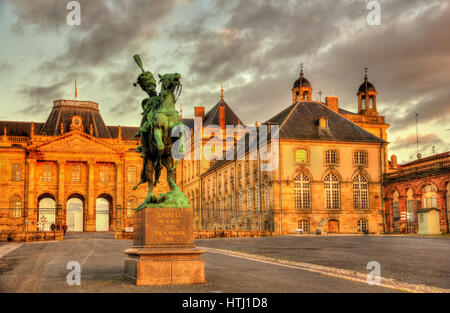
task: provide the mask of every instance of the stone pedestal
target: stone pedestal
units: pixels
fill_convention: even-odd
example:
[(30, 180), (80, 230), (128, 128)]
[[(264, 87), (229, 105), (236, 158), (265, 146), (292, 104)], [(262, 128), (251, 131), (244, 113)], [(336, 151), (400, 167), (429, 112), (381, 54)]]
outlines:
[(205, 252), (195, 248), (193, 241), (193, 213), (192, 208), (145, 208), (135, 213), (134, 220), (133, 247), (126, 250), (125, 269), (126, 274), (136, 280), (136, 285), (152, 285), (185, 284), (205, 283), (204, 262), (200, 255)]

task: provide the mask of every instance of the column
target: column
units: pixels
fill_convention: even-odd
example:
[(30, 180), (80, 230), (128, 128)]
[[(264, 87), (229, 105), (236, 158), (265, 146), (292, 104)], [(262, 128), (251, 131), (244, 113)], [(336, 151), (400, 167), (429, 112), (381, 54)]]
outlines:
[[(126, 212), (124, 204), (124, 167), (122, 162), (116, 162), (116, 202), (115, 200), (116, 205), (113, 209), (114, 213), (114, 221), (117, 221), (117, 224), (115, 226), (119, 227), (123, 226), (123, 222), (125, 217)], [(121, 209), (120, 212), (117, 212), (117, 205), (121, 205)], [(115, 214), (121, 214), (119, 215), (115, 216), (117, 215)]]
[(58, 191), (56, 205), (57, 203), (56, 208), (58, 208), (58, 205), (61, 206), (61, 210), (57, 210), (56, 223), (61, 223), (66, 221), (65, 214), (66, 210), (65, 199), (65, 169), (66, 161), (64, 160), (59, 160), (57, 161), (58, 165)]
[(88, 161), (88, 176), (87, 193), (88, 197), (87, 202), (87, 216), (85, 216), (85, 231), (95, 231), (96, 229), (95, 202), (96, 204), (95, 193), (95, 178), (94, 173), (95, 161)]
[(437, 209), (439, 210), (440, 228), (440, 229), (442, 233), (447, 233), (446, 210), (445, 206), (446, 202), (446, 190), (441, 190), (436, 192), (437, 194)]
[[(28, 174), (27, 181), (27, 193), (24, 198), (26, 197), (27, 207), (25, 220), (26, 226), (27, 231), (37, 231), (37, 209), (36, 211), (37, 205), (35, 195), (35, 168), (36, 160), (32, 159), (27, 159)], [(25, 198), (24, 201), (25, 203)]]

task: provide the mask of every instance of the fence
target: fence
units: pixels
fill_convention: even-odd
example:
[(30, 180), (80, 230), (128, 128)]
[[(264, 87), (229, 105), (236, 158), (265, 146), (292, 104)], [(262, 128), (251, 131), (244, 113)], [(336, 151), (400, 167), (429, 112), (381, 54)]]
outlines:
[(61, 224), (58, 218), (58, 209), (54, 208), (0, 208), (0, 232), (26, 232), (49, 231), (51, 223)]

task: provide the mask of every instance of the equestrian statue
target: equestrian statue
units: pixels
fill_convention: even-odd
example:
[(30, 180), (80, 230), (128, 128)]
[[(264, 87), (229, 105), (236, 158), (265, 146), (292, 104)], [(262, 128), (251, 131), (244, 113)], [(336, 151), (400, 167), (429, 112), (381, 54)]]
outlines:
[[(144, 70), (142, 61), (139, 55), (135, 55), (134, 59), (142, 72), (137, 78), (137, 82), (132, 85), (136, 86), (139, 85), (143, 91), (147, 93), (149, 97), (142, 100), (142, 120), (139, 129), (135, 137), (140, 137), (141, 144), (137, 149), (143, 159), (143, 166), (138, 184), (133, 187), (133, 191), (141, 184), (148, 182), (148, 193), (146, 198), (143, 203), (138, 206), (135, 210), (140, 210), (146, 207), (156, 207), (179, 208), (189, 207), (189, 199), (178, 187), (176, 183), (176, 169), (178, 162), (172, 155), (172, 148), (176, 138), (172, 138), (172, 131), (175, 127), (183, 125), (183, 123), (175, 108), (175, 104), (182, 90), (182, 85), (180, 81), (181, 75), (178, 73), (158, 75), (161, 86), (161, 90), (159, 94), (156, 89), (157, 83), (152, 73)], [(167, 172), (167, 181), (170, 191), (164, 194), (157, 195), (152, 191), (159, 181), (163, 166)], [(181, 131), (179, 137), (180, 143), (178, 153), (184, 153), (184, 137)]]

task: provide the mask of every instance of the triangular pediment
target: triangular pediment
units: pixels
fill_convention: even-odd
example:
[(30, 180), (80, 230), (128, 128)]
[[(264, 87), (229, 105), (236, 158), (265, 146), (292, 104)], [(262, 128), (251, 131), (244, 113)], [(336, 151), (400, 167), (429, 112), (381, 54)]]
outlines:
[(76, 153), (93, 154), (116, 153), (122, 152), (121, 148), (112, 145), (102, 140), (78, 131), (72, 131), (61, 136), (55, 137), (46, 141), (37, 143), (26, 148), (31, 151), (42, 152), (53, 152)]

